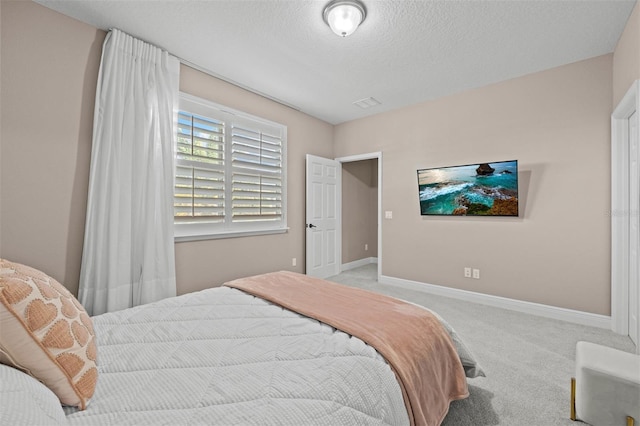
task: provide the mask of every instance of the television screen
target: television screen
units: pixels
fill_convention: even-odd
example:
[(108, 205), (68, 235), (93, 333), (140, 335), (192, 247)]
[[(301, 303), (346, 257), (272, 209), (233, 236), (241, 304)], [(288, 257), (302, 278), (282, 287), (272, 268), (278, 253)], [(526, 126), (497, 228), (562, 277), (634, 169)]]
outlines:
[(419, 193), (421, 215), (455, 215), (478, 216), (518, 216), (518, 169), (517, 160), (425, 169), (417, 170)]

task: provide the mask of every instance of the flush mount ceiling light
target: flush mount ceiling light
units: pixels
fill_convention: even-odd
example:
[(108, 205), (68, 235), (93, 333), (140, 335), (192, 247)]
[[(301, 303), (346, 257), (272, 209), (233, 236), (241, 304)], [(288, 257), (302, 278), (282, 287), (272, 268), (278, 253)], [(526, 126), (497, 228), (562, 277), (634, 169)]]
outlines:
[(323, 9), (323, 19), (332, 30), (336, 34), (342, 37), (345, 37), (353, 33), (364, 20), (366, 16), (366, 10), (363, 3), (358, 0), (333, 0)]

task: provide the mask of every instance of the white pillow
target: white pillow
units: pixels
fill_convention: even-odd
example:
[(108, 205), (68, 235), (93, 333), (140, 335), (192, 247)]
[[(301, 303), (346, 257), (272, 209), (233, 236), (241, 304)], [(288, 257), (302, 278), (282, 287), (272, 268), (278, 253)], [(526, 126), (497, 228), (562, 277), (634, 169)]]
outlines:
[(2, 409), (0, 409), (0, 424), (5, 425), (64, 425), (68, 423), (58, 397), (50, 389), (33, 377), (14, 368), (0, 363), (0, 401), (2, 401)]
[(484, 371), (477, 361), (474, 355), (450, 324), (437, 313), (431, 310), (428, 310), (432, 313), (439, 319), (443, 326), (450, 336), (453, 342), (464, 369), (466, 377), (470, 378), (481, 377), (487, 377)]
[(406, 302), (419, 307), (428, 311), (431, 313), (440, 321), (444, 328), (451, 338), (459, 357), (467, 378), (486, 377), (485, 372), (479, 364), (474, 355), (450, 324), (436, 312), (421, 305), (412, 302), (404, 301)]

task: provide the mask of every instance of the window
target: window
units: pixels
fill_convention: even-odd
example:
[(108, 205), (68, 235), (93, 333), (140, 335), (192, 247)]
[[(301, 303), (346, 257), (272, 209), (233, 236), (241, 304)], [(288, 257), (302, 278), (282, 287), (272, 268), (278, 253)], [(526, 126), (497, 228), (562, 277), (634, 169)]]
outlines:
[(286, 127), (185, 94), (181, 93), (177, 127), (175, 187), (174, 194), (174, 218), (176, 239), (185, 240), (215, 238), (283, 232), (287, 231), (286, 220)]

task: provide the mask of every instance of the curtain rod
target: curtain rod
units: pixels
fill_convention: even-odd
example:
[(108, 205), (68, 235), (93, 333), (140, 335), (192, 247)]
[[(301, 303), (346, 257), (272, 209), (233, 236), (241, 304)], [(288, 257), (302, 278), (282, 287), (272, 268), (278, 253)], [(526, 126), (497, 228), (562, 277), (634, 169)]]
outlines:
[(240, 83), (220, 75), (200, 66), (181, 58), (176, 56), (180, 63), (191, 68), (223, 81), (272, 101), (297, 111), (301, 111), (302, 110), (298, 107), (279, 99), (271, 96)]
[(228, 83), (262, 97), (297, 111), (301, 111), (300, 108), (277, 98), (271, 96), (235, 81), (220, 75), (200, 66), (197, 65), (170, 52), (166, 49), (155, 44), (147, 41), (136, 36), (131, 35), (115, 27), (110, 27), (107, 31), (117, 30), (140, 40), (153, 46), (155, 46), (167, 52), (178, 59), (180, 63), (191, 68)]

